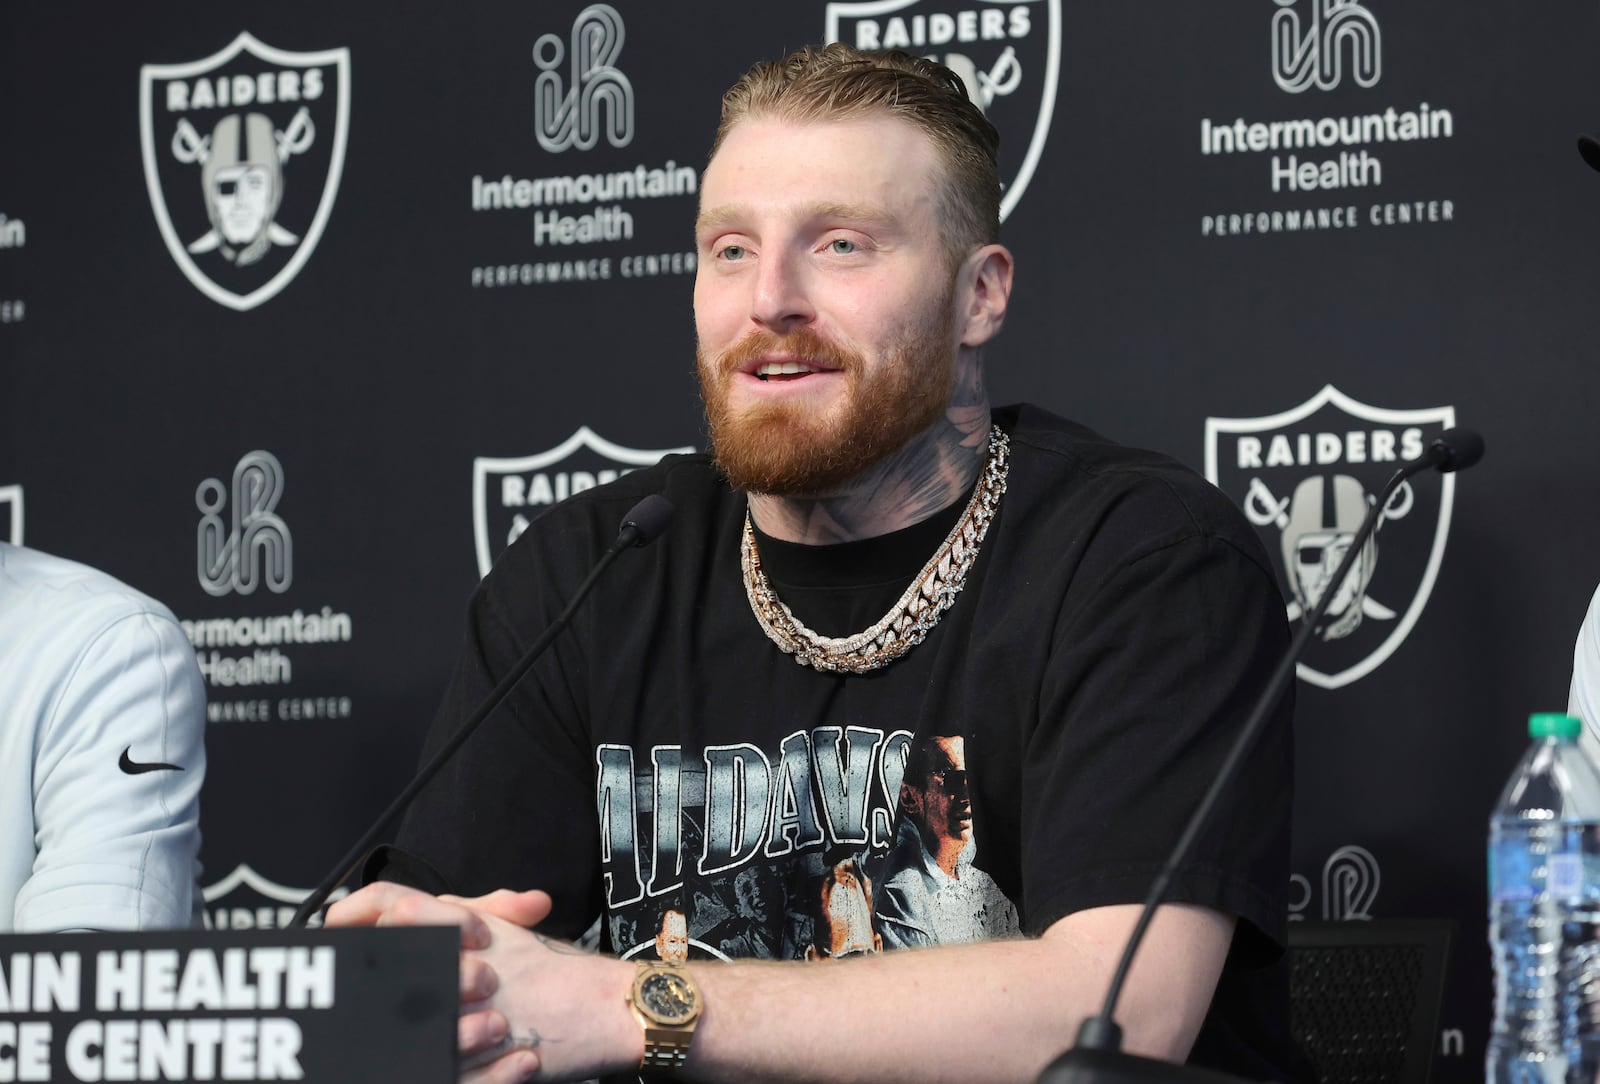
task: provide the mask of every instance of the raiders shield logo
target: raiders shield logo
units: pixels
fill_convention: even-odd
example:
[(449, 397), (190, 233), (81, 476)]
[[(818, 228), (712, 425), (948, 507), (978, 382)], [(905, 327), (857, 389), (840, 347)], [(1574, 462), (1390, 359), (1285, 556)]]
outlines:
[(341, 178), (347, 144), (351, 63), (347, 48), (300, 54), (270, 47), (243, 32), (232, 43), (208, 58), (183, 64), (142, 66), (140, 80), (140, 116), (143, 162), (153, 213), (170, 253), (189, 280), (208, 297), (237, 311), (249, 310), (275, 296), (294, 278), (313, 253), (326, 225)]
[(607, 441), (585, 426), (557, 447), (542, 453), (516, 458), (475, 458), (473, 474), (474, 535), (480, 576), (486, 576), (501, 553), (511, 544), (543, 509), (571, 495), (611, 481), (639, 467), (652, 465), (668, 454), (693, 452), (690, 446), (649, 451), (632, 449)]
[[(314, 889), (283, 886), (261, 875), (246, 863), (240, 863), (233, 871), (216, 883), (202, 888), (205, 928), (213, 929), (286, 928), (298, 908)], [(340, 888), (329, 894), (328, 903), (336, 902), (349, 894), (348, 888)], [(316, 927), (323, 925), (320, 910), (308, 920), (307, 926)]]
[(953, 70), (964, 81), (969, 95), (1001, 133), (1000, 176), (1004, 191), (999, 215), (1003, 221), (1020, 201), (1037, 166), (1050, 126), (1060, 70), (1060, 0), (882, 0), (831, 2), (826, 5), (825, 40), (843, 42), (862, 49), (899, 49), (936, 60)]
[(23, 544), (23, 491), (20, 485), (0, 486), (0, 540), (19, 546)]
[[(1454, 407), (1396, 411), (1362, 404), (1328, 385), (1302, 405), (1271, 417), (1206, 419), (1206, 477), (1240, 505), (1261, 536), (1276, 565), (1291, 622), (1298, 622), (1321, 598), (1375, 496), (1403, 460), (1418, 458), (1434, 438), (1455, 424)], [(1340, 688), (1372, 672), (1396, 650), (1415, 624), (1431, 592), (1442, 559), (1451, 516), (1456, 475), (1429, 472), (1405, 481), (1383, 508), (1377, 528), (1336, 593), (1298, 672), (1300, 679), (1326, 689)]]

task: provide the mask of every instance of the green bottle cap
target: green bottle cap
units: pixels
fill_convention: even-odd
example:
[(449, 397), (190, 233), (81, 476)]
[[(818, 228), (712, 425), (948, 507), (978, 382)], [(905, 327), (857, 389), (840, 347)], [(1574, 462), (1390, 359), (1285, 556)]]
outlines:
[(1573, 716), (1560, 713), (1534, 713), (1529, 716), (1528, 725), (1528, 734), (1534, 738), (1554, 737), (1569, 740), (1578, 738), (1584, 726), (1581, 720)]

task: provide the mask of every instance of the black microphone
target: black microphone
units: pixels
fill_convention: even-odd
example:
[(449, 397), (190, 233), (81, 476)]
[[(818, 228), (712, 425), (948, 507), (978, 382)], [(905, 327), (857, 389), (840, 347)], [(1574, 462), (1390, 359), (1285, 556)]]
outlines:
[(1600, 140), (1593, 135), (1587, 134), (1581, 134), (1577, 140), (1578, 150), (1586, 162), (1594, 169), (1600, 170)]
[(661, 536), (670, 524), (674, 510), (670, 502), (658, 494), (652, 494), (642, 499), (624, 516), (614, 549), (646, 546)]
[(1443, 432), (1430, 443), (1424, 457), (1442, 473), (1450, 473), (1468, 468), (1476, 464), (1484, 455), (1484, 440), (1476, 431), (1453, 428)]
[(1126, 1084), (1158, 1081), (1176, 1084), (1221, 1084), (1239, 1079), (1215, 1071), (1131, 1055), (1121, 1051), (1122, 1030), (1112, 1018), (1131, 963), (1172, 878), (1207, 821), (1215, 805), (1235, 775), (1269, 715), (1282, 696), (1317, 627), (1360, 554), (1394, 492), (1407, 478), (1431, 468), (1447, 473), (1471, 467), (1484, 455), (1483, 437), (1470, 430), (1455, 428), (1442, 432), (1417, 459), (1403, 463), (1385, 485), (1368, 510), (1344, 556), (1271, 677), (1152, 887), (1111, 980), (1100, 1014), (1084, 1019), (1074, 1046), (1051, 1063), (1038, 1078), (1039, 1084)]
[(674, 509), (669, 500), (654, 493), (640, 500), (624, 517), (616, 540), (602, 554), (565, 608), (496, 685), (479, 708), (433, 756), (303, 902), (288, 924), (289, 928), (303, 927), (334, 890), (355, 871), (385, 828), (406, 807), (480, 725), (505, 700), (514, 687), (562, 631), (568, 626), (578, 607), (608, 567), (624, 549), (647, 545), (657, 539), (669, 526)]

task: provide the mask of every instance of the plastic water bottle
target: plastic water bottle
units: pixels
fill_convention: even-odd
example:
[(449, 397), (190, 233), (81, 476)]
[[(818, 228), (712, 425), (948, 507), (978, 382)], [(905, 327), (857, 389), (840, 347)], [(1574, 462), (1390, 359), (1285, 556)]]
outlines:
[(1595, 1083), (1600, 1069), (1600, 848), (1600, 773), (1577, 745), (1583, 722), (1561, 714), (1535, 714), (1529, 718), (1529, 734), (1534, 740), (1505, 787), (1490, 821), (1489, 870), (1489, 934), (1496, 981), (1495, 1008), (1487, 1054), (1486, 1079), (1493, 1084)]

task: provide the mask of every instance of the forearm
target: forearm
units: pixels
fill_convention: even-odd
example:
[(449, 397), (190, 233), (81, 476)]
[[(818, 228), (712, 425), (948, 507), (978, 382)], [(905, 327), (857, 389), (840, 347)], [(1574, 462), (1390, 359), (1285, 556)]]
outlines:
[[(830, 961), (693, 963), (687, 968), (702, 989), (704, 1006), (689, 1058), (690, 1077), (713, 1081), (854, 1081), (1030, 1080), (1071, 1041), (1082, 1018), (1096, 1011), (1139, 908), (1128, 905), (1095, 908), (1060, 919), (1038, 939), (974, 943)], [(575, 1080), (631, 1070), (642, 1062), (643, 1032), (625, 1002), (635, 968), (627, 961), (586, 952), (524, 928), (548, 914), (549, 898), (541, 893), (498, 893), (473, 900), (437, 898), (397, 885), (375, 883), (330, 909), (330, 926), (456, 924), (463, 928), (461, 1052), (475, 1062), (492, 1053), (495, 1063), (469, 1077), (476, 1081)], [(1171, 905), (1160, 908), (1131, 971), (1117, 1015), (1128, 1051), (1174, 1059), (1186, 1057), (1208, 1008), (1233, 933), (1233, 917), (1197, 906)]]
[[(707, 1009), (697, 1032), (689, 1066), (697, 1078), (722, 1081), (1030, 1080), (1072, 1042), (1082, 1018), (1097, 1012), (1136, 908), (1104, 908), (1099, 921), (1059, 924), (1040, 939), (938, 947), (814, 964), (750, 962), (691, 965), (704, 991)], [(1126, 1028), (1125, 1049), (1180, 1061), (1187, 1054), (1209, 1002), (1231, 930), (1231, 920), (1195, 908), (1165, 908), (1152, 928), (1152, 942), (1135, 963), (1117, 1019)]]
[(1028, 1080), (1070, 1042), (1073, 1029), (1089, 1007), (1089, 999), (1062, 992), (1065, 976), (1046, 974), (1030, 941), (913, 950), (834, 963), (796, 964), (747, 962), (695, 968), (709, 1007), (697, 1034), (690, 1065), (695, 1076), (717, 1081), (939, 1081)]

